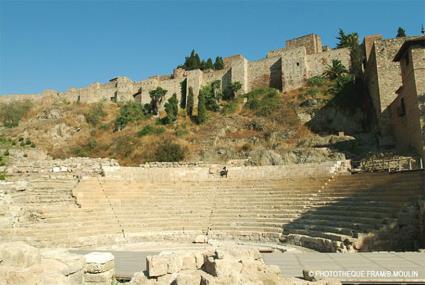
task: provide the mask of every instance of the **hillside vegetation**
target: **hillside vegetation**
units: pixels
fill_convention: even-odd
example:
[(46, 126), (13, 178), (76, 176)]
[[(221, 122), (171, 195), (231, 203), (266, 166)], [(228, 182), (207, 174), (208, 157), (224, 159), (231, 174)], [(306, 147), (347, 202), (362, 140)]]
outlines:
[[(45, 150), (55, 158), (64, 158), (72, 156), (105, 157), (116, 158), (122, 165), (136, 165), (151, 161), (200, 161), (220, 163), (235, 159), (245, 159), (251, 164), (275, 164), (309, 162), (341, 158), (345, 155), (355, 155), (364, 143), (349, 135), (365, 134), (362, 125), (364, 117), (361, 111), (361, 95), (354, 83), (353, 78), (346, 74), (337, 75), (319, 76), (309, 79), (305, 87), (286, 93), (270, 88), (260, 88), (246, 94), (235, 95), (240, 87), (234, 86), (221, 94), (216, 94), (214, 85), (204, 87), (200, 93), (199, 113), (195, 117), (186, 109), (181, 108), (181, 104), (174, 99), (165, 103), (165, 110), (155, 114), (155, 104), (144, 106), (131, 102), (112, 103), (100, 102), (92, 104), (70, 103), (64, 98), (46, 98), (35, 104), (29, 101), (15, 102), (2, 105), (0, 115), (1, 122), (0, 137), (16, 146), (22, 143)], [(150, 95), (161, 103), (160, 93)], [(345, 131), (345, 135), (336, 136), (338, 131)], [(351, 141), (355, 144), (343, 145)], [(341, 142), (344, 147), (339, 149)]]

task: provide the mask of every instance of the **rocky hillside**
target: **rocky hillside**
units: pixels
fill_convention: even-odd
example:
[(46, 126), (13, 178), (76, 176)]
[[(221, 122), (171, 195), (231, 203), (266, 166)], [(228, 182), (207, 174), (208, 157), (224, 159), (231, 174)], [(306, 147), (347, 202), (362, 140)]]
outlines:
[(246, 94), (239, 95), (234, 98), (218, 99), (214, 110), (206, 110), (205, 119), (201, 124), (196, 117), (187, 114), (187, 110), (179, 108), (177, 118), (167, 122), (167, 115), (163, 110), (157, 115), (146, 114), (144, 108), (133, 103), (111, 103), (101, 102), (94, 104), (70, 103), (64, 98), (47, 97), (33, 102), (17, 101), (1, 105), (0, 120), (0, 135), (4, 147), (38, 148), (46, 151), (55, 158), (64, 158), (74, 156), (103, 157), (116, 158), (122, 165), (137, 165), (150, 161), (202, 161), (214, 163), (222, 163), (231, 160), (245, 160), (247, 164), (263, 165), (314, 162), (360, 156), (375, 149), (373, 137), (367, 130), (365, 115), (362, 111), (362, 95), (351, 80), (342, 84), (336, 79), (330, 80), (320, 76), (309, 80), (304, 88), (285, 93), (269, 88), (258, 89)]

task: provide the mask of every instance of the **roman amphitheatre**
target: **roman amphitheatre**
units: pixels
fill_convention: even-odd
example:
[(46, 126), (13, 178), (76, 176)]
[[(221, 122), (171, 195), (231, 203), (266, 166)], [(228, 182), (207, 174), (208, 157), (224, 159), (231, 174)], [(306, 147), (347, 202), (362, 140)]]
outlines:
[(133, 284), (357, 284), (366, 283), (417, 284), (425, 282), (424, 245), (425, 239), (424, 166), (425, 39), (423, 35), (385, 39), (380, 35), (368, 35), (360, 42), (356, 34), (344, 34), (341, 30), (338, 47), (323, 46), (320, 35), (311, 34), (288, 40), (283, 46), (265, 53), (262, 59), (251, 61), (240, 54), (205, 62), (194, 52), (169, 75), (153, 76), (140, 82), (121, 77), (62, 92), (47, 90), (39, 94), (23, 94), (0, 96), (0, 159), (0, 284)]

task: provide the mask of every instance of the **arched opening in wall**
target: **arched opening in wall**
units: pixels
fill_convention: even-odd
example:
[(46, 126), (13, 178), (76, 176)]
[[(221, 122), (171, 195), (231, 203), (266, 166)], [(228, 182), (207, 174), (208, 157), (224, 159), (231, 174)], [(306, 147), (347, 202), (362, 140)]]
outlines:
[(180, 82), (180, 91), (181, 95), (180, 100), (180, 108), (184, 109), (186, 108), (187, 100), (187, 79), (184, 79), (184, 80)]
[(298, 62), (295, 63), (297, 64), (295, 65), (300, 66), (300, 63)]
[(282, 90), (282, 60), (281, 58), (278, 60), (270, 66), (270, 68), (269, 87), (276, 88), (274, 89)]

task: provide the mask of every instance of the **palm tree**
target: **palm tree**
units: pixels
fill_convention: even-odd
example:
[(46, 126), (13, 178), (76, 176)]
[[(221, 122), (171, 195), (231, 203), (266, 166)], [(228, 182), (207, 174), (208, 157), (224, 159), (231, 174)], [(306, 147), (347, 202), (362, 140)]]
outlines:
[(337, 38), (339, 41), (337, 45), (337, 48), (342, 48), (347, 47), (351, 49), (355, 48), (359, 43), (359, 39), (358, 34), (354, 32), (349, 34), (345, 34), (343, 30), (340, 27), (339, 31), (339, 35)]
[(340, 60), (334, 60), (336, 59), (332, 60), (332, 64), (328, 66), (325, 72), (325, 75), (330, 79), (335, 79), (347, 73), (348, 73), (348, 71), (346, 67), (342, 64)]

